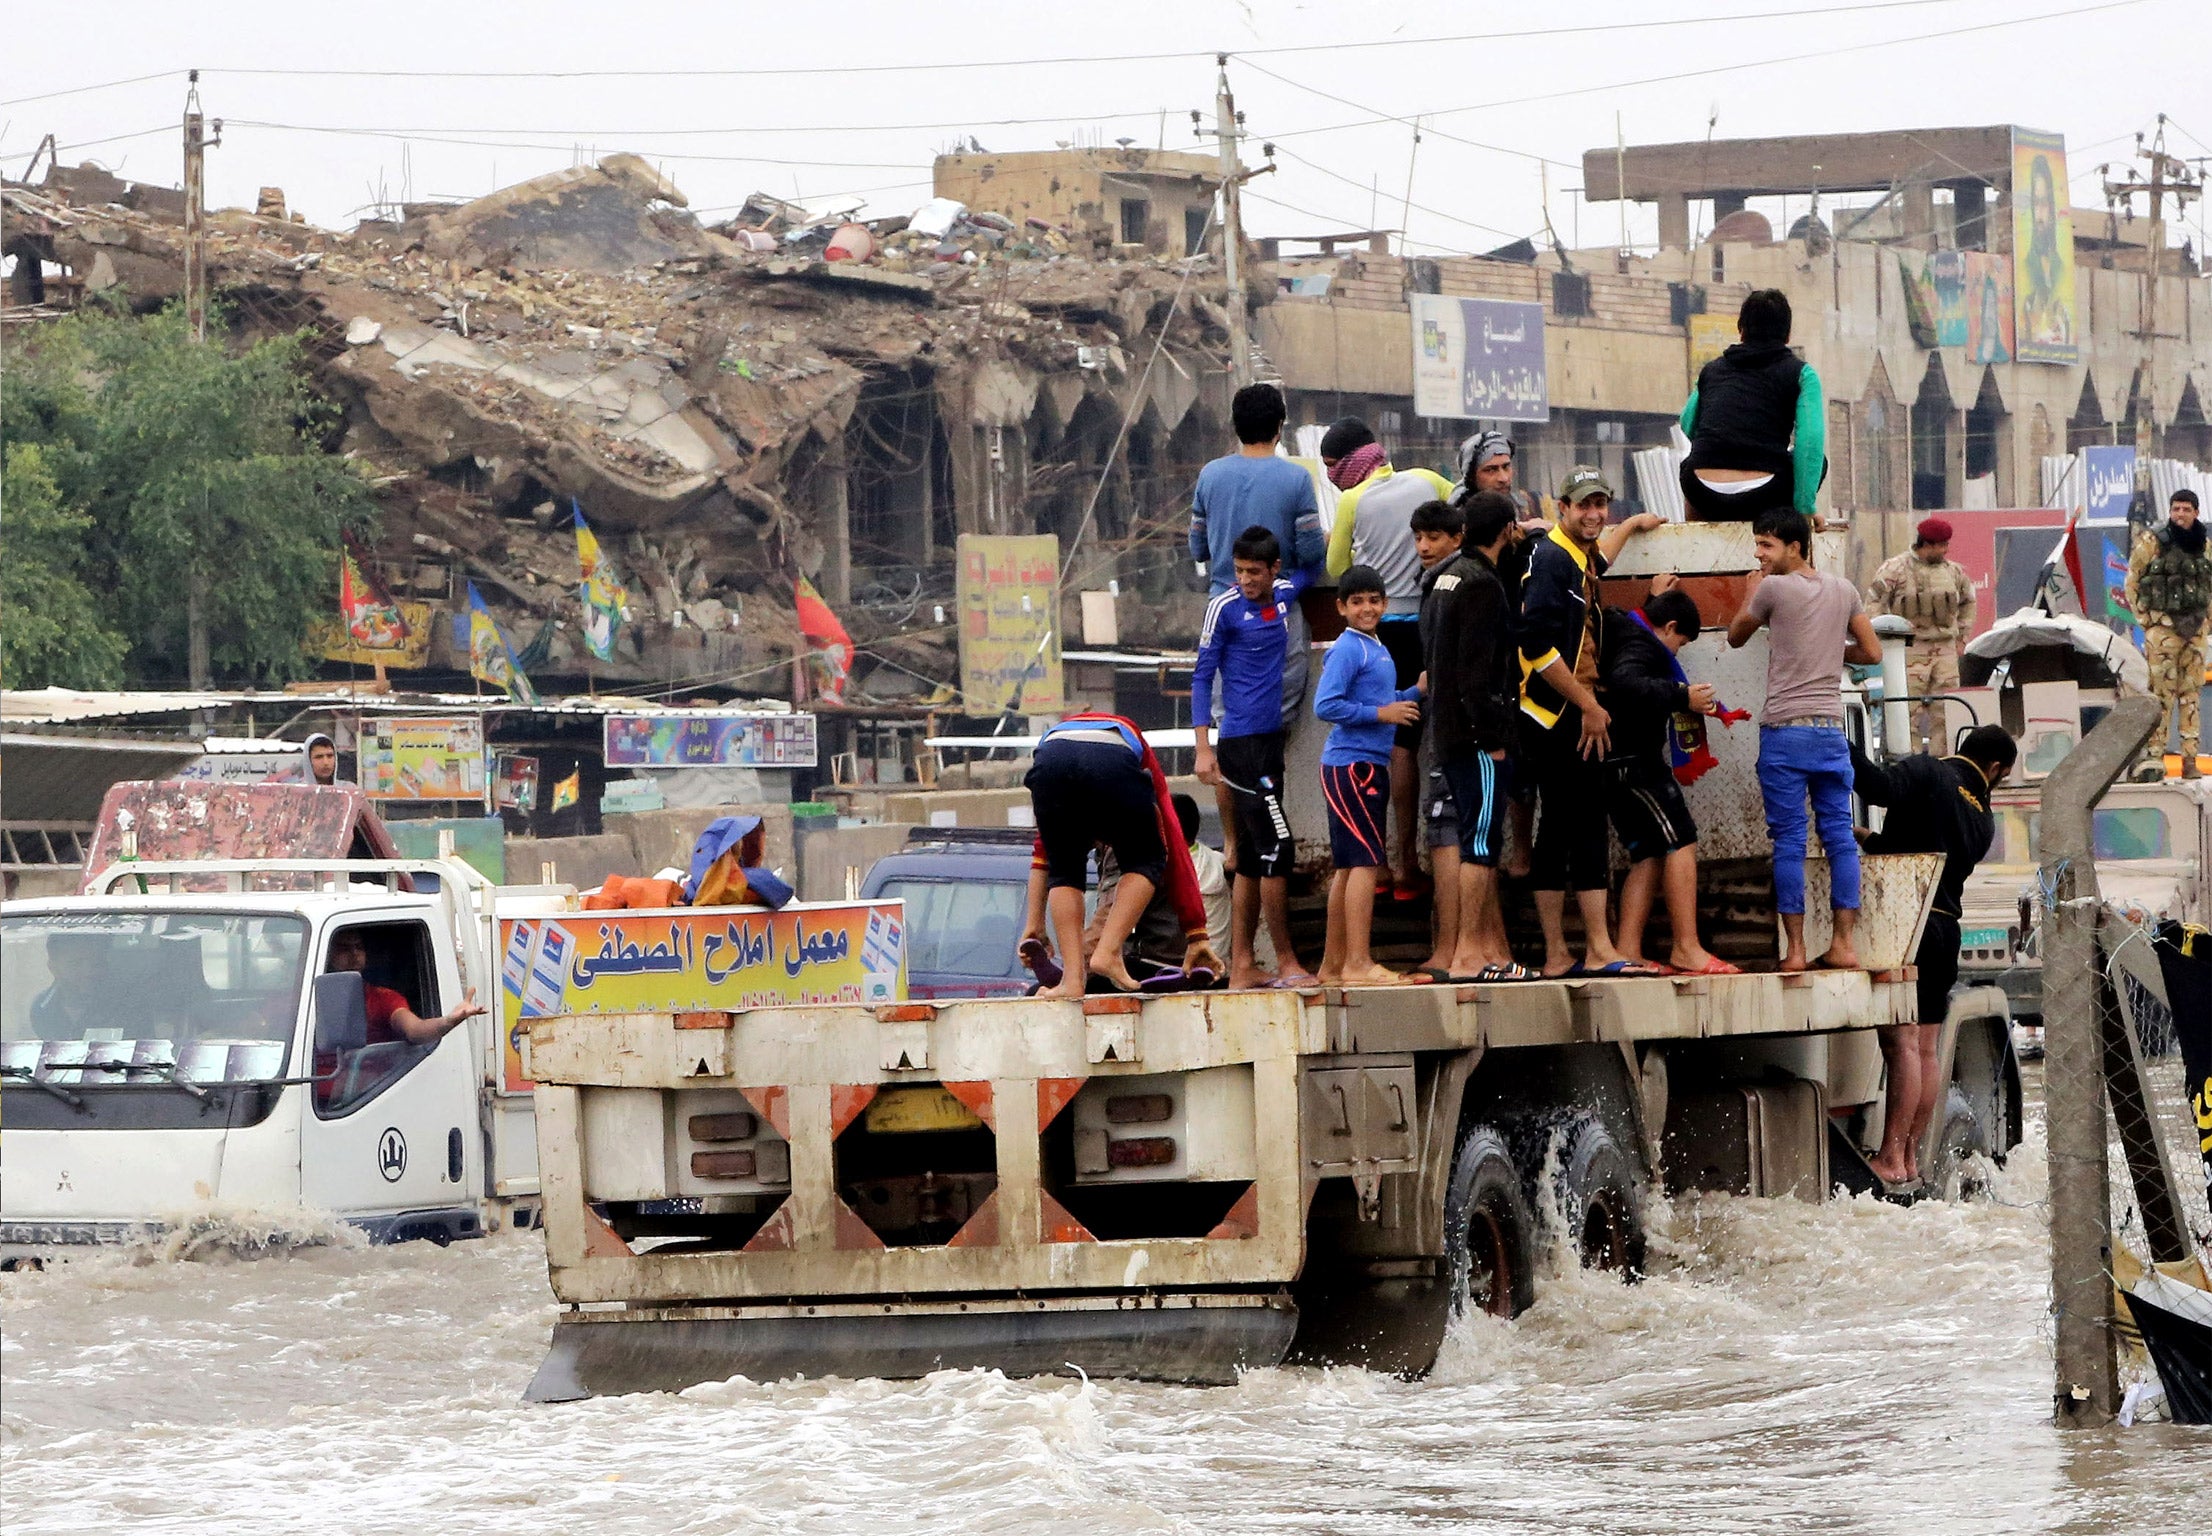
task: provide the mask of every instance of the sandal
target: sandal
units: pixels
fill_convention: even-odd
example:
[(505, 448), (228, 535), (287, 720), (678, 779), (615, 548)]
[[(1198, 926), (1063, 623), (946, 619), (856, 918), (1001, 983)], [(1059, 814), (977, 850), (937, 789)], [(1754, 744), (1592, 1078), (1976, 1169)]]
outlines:
[(1705, 966), (1693, 970), (1689, 969), (1673, 968), (1670, 973), (1679, 976), (1715, 976), (1744, 974), (1740, 967), (1714, 957), (1709, 957)]
[(1052, 957), (1043, 941), (1035, 939), (1027, 939), (1019, 946), (1018, 957), (1046, 989), (1057, 986), (1064, 977), (1063, 968)]
[(1483, 984), (1528, 981), (1542, 979), (1540, 972), (1518, 963), (1509, 963), (1502, 965), (1495, 964), (1486, 966), (1473, 977), (1454, 979), (1469, 982)]

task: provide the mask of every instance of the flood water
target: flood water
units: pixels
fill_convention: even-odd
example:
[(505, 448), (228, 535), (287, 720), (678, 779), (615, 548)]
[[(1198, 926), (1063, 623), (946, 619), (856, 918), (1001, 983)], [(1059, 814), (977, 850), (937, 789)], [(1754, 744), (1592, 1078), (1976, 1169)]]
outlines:
[(1807, 1205), (1701, 1197), (1662, 1211), (1651, 1278), (1631, 1288), (1599, 1274), (1552, 1279), (1535, 1309), (1514, 1324), (1470, 1320), (1430, 1380), (1409, 1383), (1354, 1370), (1264, 1370), (1221, 1390), (948, 1373), (920, 1382), (718, 1383), (684, 1393), (527, 1408), (517, 1400), (539, 1359), (552, 1314), (538, 1243), (526, 1234), (440, 1249), (321, 1247), (256, 1260), (108, 1254), (46, 1273), (1, 1276), (0, 1522), (10, 1532), (902, 1533), (1554, 1532), (2177, 1532), (2203, 1529), (2212, 1432), (2160, 1425), (2063, 1436), (2051, 1426), (2041, 1142), (2031, 1137), (1985, 1204), (1898, 1208), (1865, 1201)]

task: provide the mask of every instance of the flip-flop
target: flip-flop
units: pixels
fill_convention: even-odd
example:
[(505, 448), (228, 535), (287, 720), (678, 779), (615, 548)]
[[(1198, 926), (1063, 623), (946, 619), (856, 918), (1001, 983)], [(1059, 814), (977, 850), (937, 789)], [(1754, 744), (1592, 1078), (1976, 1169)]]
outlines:
[(1426, 966), (1419, 966), (1405, 974), (1425, 977), (1433, 984), (1447, 984), (1464, 980), (1453, 975), (1447, 968)]
[(1187, 970), (1186, 975), (1192, 990), (1212, 989), (1220, 980), (1219, 974), (1211, 967), (1199, 966)]
[(1019, 945), (1018, 956), (1037, 978), (1042, 987), (1056, 987), (1064, 977), (1063, 968), (1052, 957), (1042, 941), (1030, 938)]
[(1190, 989), (1191, 983), (1189, 974), (1179, 969), (1166, 969), (1147, 977), (1139, 985), (1139, 991), (1150, 994), (1160, 994), (1177, 992)]
[(1309, 973), (1294, 973), (1290, 975), (1278, 976), (1265, 985), (1266, 989), (1297, 991), (1320, 990), (1324, 985), (1319, 978)]
[(1542, 979), (1540, 972), (1517, 963), (1503, 965), (1491, 965), (1485, 967), (1473, 977), (1454, 979), (1475, 984), (1492, 984), (1528, 981)]
[(1744, 974), (1740, 967), (1714, 957), (1708, 957), (1708, 963), (1704, 966), (1694, 970), (1675, 968), (1672, 973), (1679, 976), (1715, 976)]
[(1610, 977), (1614, 978), (1650, 976), (1657, 974), (1647, 966), (1623, 959), (1607, 963), (1593, 969), (1578, 964), (1570, 969), (1567, 975), (1585, 977)]

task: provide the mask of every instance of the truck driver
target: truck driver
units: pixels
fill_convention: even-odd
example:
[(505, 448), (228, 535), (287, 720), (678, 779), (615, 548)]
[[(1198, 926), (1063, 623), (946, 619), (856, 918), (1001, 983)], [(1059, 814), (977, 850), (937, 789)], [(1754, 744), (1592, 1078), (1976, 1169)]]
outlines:
[[(467, 992), (462, 1004), (442, 1015), (426, 1020), (411, 1009), (404, 995), (396, 990), (364, 981), (364, 993), (368, 1022), (367, 1045), (402, 1042), (430, 1044), (467, 1019), (486, 1013), (488, 1009), (476, 1003), (474, 990)], [(345, 929), (332, 937), (326, 973), (365, 972), (368, 961), (367, 945), (359, 929)]]

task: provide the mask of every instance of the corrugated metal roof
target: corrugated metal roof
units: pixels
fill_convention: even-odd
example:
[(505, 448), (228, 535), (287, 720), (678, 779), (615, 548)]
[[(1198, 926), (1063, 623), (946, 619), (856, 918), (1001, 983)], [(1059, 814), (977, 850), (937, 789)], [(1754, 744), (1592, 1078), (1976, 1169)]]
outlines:
[(650, 700), (611, 695), (577, 696), (526, 706), (470, 694), (358, 694), (347, 690), (267, 692), (80, 691), (50, 688), (0, 691), (0, 720), (26, 724), (141, 717), (220, 709), (252, 704), (307, 709), (330, 707), (369, 713), (465, 712), (469, 713), (601, 717), (611, 714), (662, 714), (674, 716), (722, 717), (790, 714), (793, 706), (778, 700), (760, 700), (709, 708), (679, 708)]
[(10, 731), (0, 735), (0, 812), (8, 821), (40, 823), (90, 823), (96, 819), (107, 788), (118, 782), (164, 778), (202, 755), (198, 741), (168, 741)]

